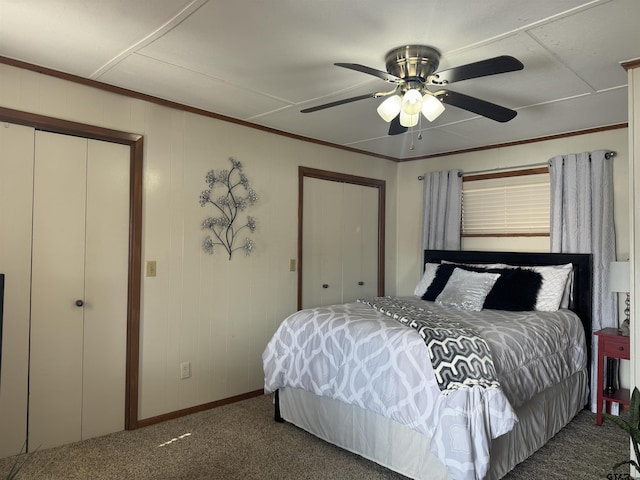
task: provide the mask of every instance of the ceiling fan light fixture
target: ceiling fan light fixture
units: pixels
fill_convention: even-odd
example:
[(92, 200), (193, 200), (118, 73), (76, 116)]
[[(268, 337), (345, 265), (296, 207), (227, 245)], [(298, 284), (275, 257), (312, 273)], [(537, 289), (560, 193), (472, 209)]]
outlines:
[(417, 125), (419, 121), (420, 112), (419, 114), (419, 112), (415, 114), (411, 115), (412, 114), (408, 114), (403, 110), (401, 110), (399, 119), (400, 123), (403, 127), (412, 127)]
[(422, 98), (422, 114), (431, 122), (438, 118), (440, 114), (444, 112), (445, 108), (443, 103), (430, 93), (426, 93)]
[(390, 122), (399, 114), (401, 110), (402, 98), (398, 95), (394, 95), (384, 100), (378, 107), (377, 111), (380, 117), (386, 122)]
[(414, 115), (419, 114), (422, 108), (422, 95), (420, 91), (416, 89), (409, 89), (404, 95), (402, 99), (402, 110), (405, 114), (410, 115)]

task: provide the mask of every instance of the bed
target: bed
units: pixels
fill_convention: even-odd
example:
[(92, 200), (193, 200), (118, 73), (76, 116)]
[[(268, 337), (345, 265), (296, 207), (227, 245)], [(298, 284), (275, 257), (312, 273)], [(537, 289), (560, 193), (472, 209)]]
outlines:
[(409, 478), (437, 480), (499, 479), (547, 442), (588, 403), (591, 332), (591, 256), (587, 254), (559, 254), (425, 250), (424, 273), (412, 297), (377, 297), (341, 305), (302, 310), (284, 320), (264, 351), (265, 393), (274, 392), (275, 420), (289, 422), (323, 439), (378, 463)]

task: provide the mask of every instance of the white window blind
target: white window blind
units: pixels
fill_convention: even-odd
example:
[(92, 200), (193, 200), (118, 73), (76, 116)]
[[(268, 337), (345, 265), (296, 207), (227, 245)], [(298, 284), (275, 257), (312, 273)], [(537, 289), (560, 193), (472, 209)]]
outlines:
[(527, 235), (548, 235), (550, 230), (550, 181), (548, 173), (528, 174), (518, 175), (515, 171), (513, 176), (463, 181), (462, 234), (467, 236), (482, 235), (510, 236)]

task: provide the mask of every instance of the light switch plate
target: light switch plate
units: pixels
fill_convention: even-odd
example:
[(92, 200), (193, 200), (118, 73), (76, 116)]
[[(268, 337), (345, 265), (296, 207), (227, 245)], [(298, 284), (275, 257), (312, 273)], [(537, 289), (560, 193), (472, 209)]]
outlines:
[(157, 273), (157, 268), (156, 261), (154, 260), (150, 260), (146, 262), (146, 276), (149, 277), (155, 277)]
[(190, 362), (184, 362), (180, 364), (180, 378), (182, 379), (186, 379), (191, 377), (191, 367)]

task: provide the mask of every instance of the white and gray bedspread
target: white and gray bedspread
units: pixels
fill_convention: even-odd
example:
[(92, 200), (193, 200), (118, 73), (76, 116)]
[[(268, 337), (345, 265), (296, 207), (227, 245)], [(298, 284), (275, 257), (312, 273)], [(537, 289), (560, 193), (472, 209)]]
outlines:
[(436, 318), (446, 317), (479, 334), (489, 347), (498, 383), (489, 385), (469, 385), (444, 394), (438, 384), (425, 340), (418, 331), (361, 302), (298, 311), (283, 321), (263, 352), (266, 393), (285, 387), (297, 388), (370, 410), (407, 426), (431, 438), (431, 451), (448, 469), (453, 479), (482, 479), (488, 470), (491, 440), (511, 430), (517, 420), (514, 409), (539, 392), (587, 367), (584, 332), (579, 318), (567, 309), (554, 312), (508, 312), (492, 310), (477, 312), (447, 308), (413, 297), (393, 300), (404, 303), (406, 310), (426, 309)]

